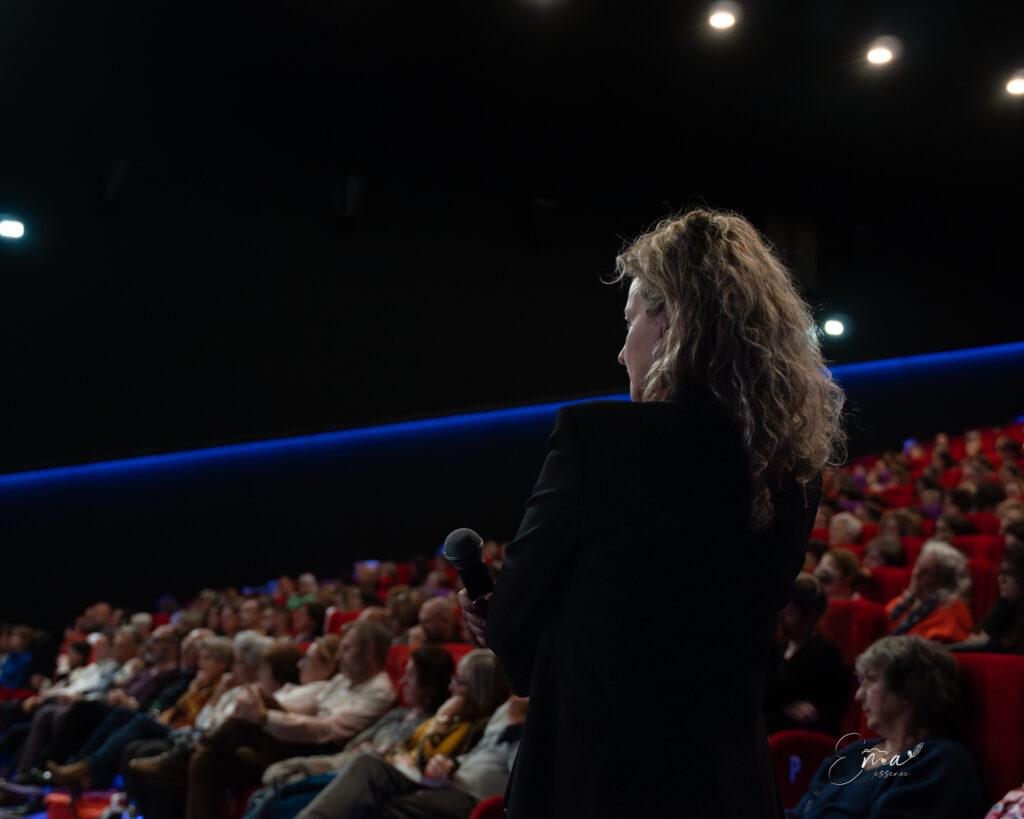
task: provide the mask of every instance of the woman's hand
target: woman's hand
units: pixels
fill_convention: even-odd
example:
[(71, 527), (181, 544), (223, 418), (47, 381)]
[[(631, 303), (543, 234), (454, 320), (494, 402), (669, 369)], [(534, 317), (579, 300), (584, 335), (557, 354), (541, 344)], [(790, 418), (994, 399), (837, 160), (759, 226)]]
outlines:
[(259, 725), (265, 724), (267, 720), (267, 709), (259, 690), (254, 686), (247, 686), (246, 692), (240, 696), (236, 706), (234, 716), (245, 721)]
[(457, 599), (459, 604), (463, 611), (463, 617), (469, 629), (482, 646), (486, 647), (486, 631), (487, 601), (492, 597), (492, 592), (474, 601), (470, 599), (464, 587), (458, 592)]
[(424, 775), (433, 779), (445, 780), (450, 779), (453, 772), (456, 766), (455, 760), (449, 756), (441, 754), (435, 754), (428, 761), (424, 769)]
[(782, 707), (781, 711), (792, 720), (800, 724), (811, 724), (817, 721), (818, 717), (818, 712), (815, 706), (811, 702), (804, 700), (800, 700), (788, 704)]

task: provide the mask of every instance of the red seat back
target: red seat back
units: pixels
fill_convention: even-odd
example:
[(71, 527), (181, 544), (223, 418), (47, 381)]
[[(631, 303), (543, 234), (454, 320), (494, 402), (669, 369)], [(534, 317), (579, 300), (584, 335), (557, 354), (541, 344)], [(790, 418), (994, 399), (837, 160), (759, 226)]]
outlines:
[(356, 609), (358, 610), (346, 611), (331, 610), (327, 616), (327, 620), (324, 631), (327, 634), (333, 634), (340, 635), (343, 626), (347, 623), (352, 622), (358, 618), (363, 609)]
[(998, 565), (1002, 555), (1004, 544), (1003, 538), (997, 535), (980, 535), (961, 535), (953, 538), (953, 545), (966, 554), (969, 558), (984, 559)]
[(998, 590), (996, 566), (989, 561), (977, 559), (967, 559), (967, 568), (971, 575), (972, 584), (971, 599), (971, 610), (976, 626), (995, 602)]
[(869, 521), (863, 522), (860, 540), (860, 544), (865, 544), (878, 535), (879, 529), (878, 524)]
[(994, 514), (987, 512), (969, 512), (963, 516), (974, 525), (980, 535), (998, 535), (1000, 527), (1000, 518)]
[(503, 815), (503, 795), (496, 795), (485, 799), (477, 804), (470, 815), (469, 819), (502, 819)]
[(978, 761), (988, 803), (993, 804), (1008, 791), (1019, 786), (1024, 778), (1024, 657), (981, 653), (955, 653), (969, 715), (967, 744)]
[(769, 736), (769, 745), (771, 750), (776, 780), (783, 806), (787, 810), (795, 807), (806, 791), (814, 774), (823, 761), (835, 752), (836, 738), (820, 732), (794, 729), (781, 731)]
[(901, 537), (900, 541), (904, 548), (908, 567), (912, 567), (921, 553), (923, 545), (926, 541), (925, 538), (917, 537)]
[(865, 600), (834, 600), (829, 602), (826, 612), (818, 622), (817, 631), (835, 644), (841, 655), (845, 666), (852, 669), (856, 657), (875, 641), (888, 634), (888, 616), (883, 605)]
[(884, 605), (894, 598), (900, 595), (909, 585), (912, 567), (903, 568), (893, 567), (880, 567), (872, 570), (869, 583), (862, 594), (870, 600)]

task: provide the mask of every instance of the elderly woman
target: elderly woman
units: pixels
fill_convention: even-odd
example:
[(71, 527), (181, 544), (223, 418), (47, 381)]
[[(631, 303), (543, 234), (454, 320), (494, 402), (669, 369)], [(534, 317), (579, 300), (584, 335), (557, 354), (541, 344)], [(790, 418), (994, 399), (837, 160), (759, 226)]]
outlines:
[(862, 740), (844, 747), (822, 763), (800, 803), (786, 815), (791, 819), (830, 819), (834, 817), (919, 817), (923, 819), (980, 819), (986, 808), (974, 761), (966, 748), (949, 738), (962, 705), (955, 661), (946, 648), (916, 636), (889, 636), (877, 641), (856, 659), (859, 684), (856, 699), (863, 709), (868, 726), (880, 739)]
[(890, 620), (890, 632), (895, 635), (911, 634), (944, 643), (954, 643), (967, 639), (973, 628), (973, 618), (965, 599), (971, 584), (964, 555), (949, 544), (934, 539), (926, 542), (912, 572), (910, 584), (903, 594), (889, 602), (886, 607)]
[[(436, 756), (453, 757), (468, 752), (480, 738), (493, 714), (508, 697), (509, 688), (495, 656), (489, 650), (474, 650), (461, 659), (450, 687), (452, 695), (438, 710), (434, 717), (421, 725), (407, 742), (403, 752), (381, 755), (394, 766), (416, 775), (427, 770), (428, 765)], [(356, 797), (376, 790), (376, 782), (364, 782), (363, 765), (351, 765), (339, 772), (332, 782), (298, 815), (296, 819), (326, 819), (337, 816), (348, 816)], [(399, 810), (392, 813), (381, 806), (376, 816), (403, 816), (418, 815)], [(444, 814), (429, 813), (420, 815), (431, 816)]]
[[(475, 636), (494, 649), (517, 695), (530, 695), (530, 707), (507, 803), (510, 817), (675, 815), (683, 808), (689, 816), (776, 816), (777, 797), (761, 712), (760, 687), (778, 617), (801, 566), (820, 498), (822, 468), (835, 457), (842, 394), (823, 364), (810, 311), (768, 244), (746, 220), (733, 214), (697, 209), (658, 224), (617, 257), (618, 281), (630, 283), (625, 306), (625, 339), (617, 360), (626, 368), (632, 401), (569, 405), (559, 410), (541, 473), (485, 611), (462, 591), (459, 598)], [(661, 576), (684, 580), (668, 593), (651, 592), (649, 573), (622, 566), (658, 565)], [(679, 640), (682, 623), (689, 662), (650, 663)], [(720, 573), (727, 562), (731, 593), (725, 595), (705, 580)], [(643, 703), (643, 714), (600, 716), (628, 703)], [(573, 312), (558, 308), (559, 323)]]

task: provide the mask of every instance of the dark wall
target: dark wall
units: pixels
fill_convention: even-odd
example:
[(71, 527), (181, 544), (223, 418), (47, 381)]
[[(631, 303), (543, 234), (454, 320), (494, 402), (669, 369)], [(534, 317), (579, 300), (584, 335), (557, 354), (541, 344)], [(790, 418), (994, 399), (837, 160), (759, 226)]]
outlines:
[[(90, 601), (103, 597), (129, 607), (149, 608), (158, 594), (169, 591), (186, 596), (205, 586), (260, 584), (280, 574), (310, 570), (324, 577), (338, 576), (360, 558), (407, 558), (415, 553), (433, 553), (449, 531), (464, 525), (503, 539), (512, 537), (539, 467), (557, 403), (505, 411), (16, 475), (0, 476), (0, 528), (4, 557), (0, 565), (0, 621), (20, 620), (57, 628)], [(900, 446), (906, 438), (1006, 422), (1024, 412), (1024, 343), (835, 368), (850, 397), (850, 455)]]

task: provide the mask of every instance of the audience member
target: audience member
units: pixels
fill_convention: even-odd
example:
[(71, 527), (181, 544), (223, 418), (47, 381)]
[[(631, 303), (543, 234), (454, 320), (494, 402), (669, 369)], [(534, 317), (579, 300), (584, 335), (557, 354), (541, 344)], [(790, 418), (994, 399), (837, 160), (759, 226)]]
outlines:
[(829, 546), (834, 547), (857, 543), (862, 532), (863, 524), (856, 516), (848, 512), (841, 512), (832, 516), (829, 526)]
[(973, 628), (973, 618), (964, 598), (970, 588), (970, 580), (964, 555), (949, 544), (931, 539), (926, 542), (912, 572), (910, 584), (903, 594), (889, 602), (886, 607), (890, 620), (890, 630), (893, 635), (911, 634), (944, 643), (954, 643), (967, 639)]
[(827, 607), (827, 596), (819, 580), (812, 575), (803, 573), (795, 579), (792, 597), (779, 616), (779, 628), (782, 640), (776, 641), (773, 660), (769, 665), (765, 682), (764, 707), (765, 724), (769, 734), (788, 728), (800, 728), (834, 734), (838, 733), (849, 685), (849, 674), (836, 647), (822, 635), (815, 632), (815, 627)]
[(881, 567), (906, 567), (906, 555), (904, 547), (898, 538), (889, 536), (878, 536), (869, 541), (865, 546), (864, 554), (861, 564), (864, 569), (869, 570)]
[(867, 576), (861, 569), (856, 554), (849, 549), (841, 548), (830, 548), (822, 556), (814, 573), (821, 582), (829, 600), (840, 600), (861, 599), (857, 587), (863, 583)]
[(186, 819), (218, 819), (220, 802), (227, 787), (257, 784), (265, 768), (272, 762), (292, 756), (309, 755), (326, 750), (340, 750), (344, 743), (371, 725), (391, 707), (395, 699), (394, 689), (384, 667), (391, 638), (387, 629), (375, 623), (356, 621), (346, 631), (340, 643), (338, 658), (339, 672), (314, 700), (312, 713), (270, 709), (262, 698), (251, 693), (239, 699), (233, 716), (201, 739), (189, 762)]
[(1014, 543), (1006, 545), (997, 576), (998, 588), (998, 598), (982, 619), (977, 632), (966, 639), (951, 646), (951, 650), (958, 651), (972, 650), (1001, 653), (1024, 654), (1024, 606), (1022, 602), (1022, 590), (1024, 586), (1024, 544)]
[(831, 819), (835, 817), (905, 817), (909, 819), (980, 819), (986, 806), (972, 755), (951, 737), (961, 702), (956, 663), (946, 648), (916, 636), (891, 636), (877, 641), (856, 660), (860, 683), (856, 693), (870, 729), (880, 735), (880, 739), (861, 740), (839, 750), (838, 757), (828, 757), (818, 769), (806, 794), (795, 808), (787, 813), (788, 819)]

